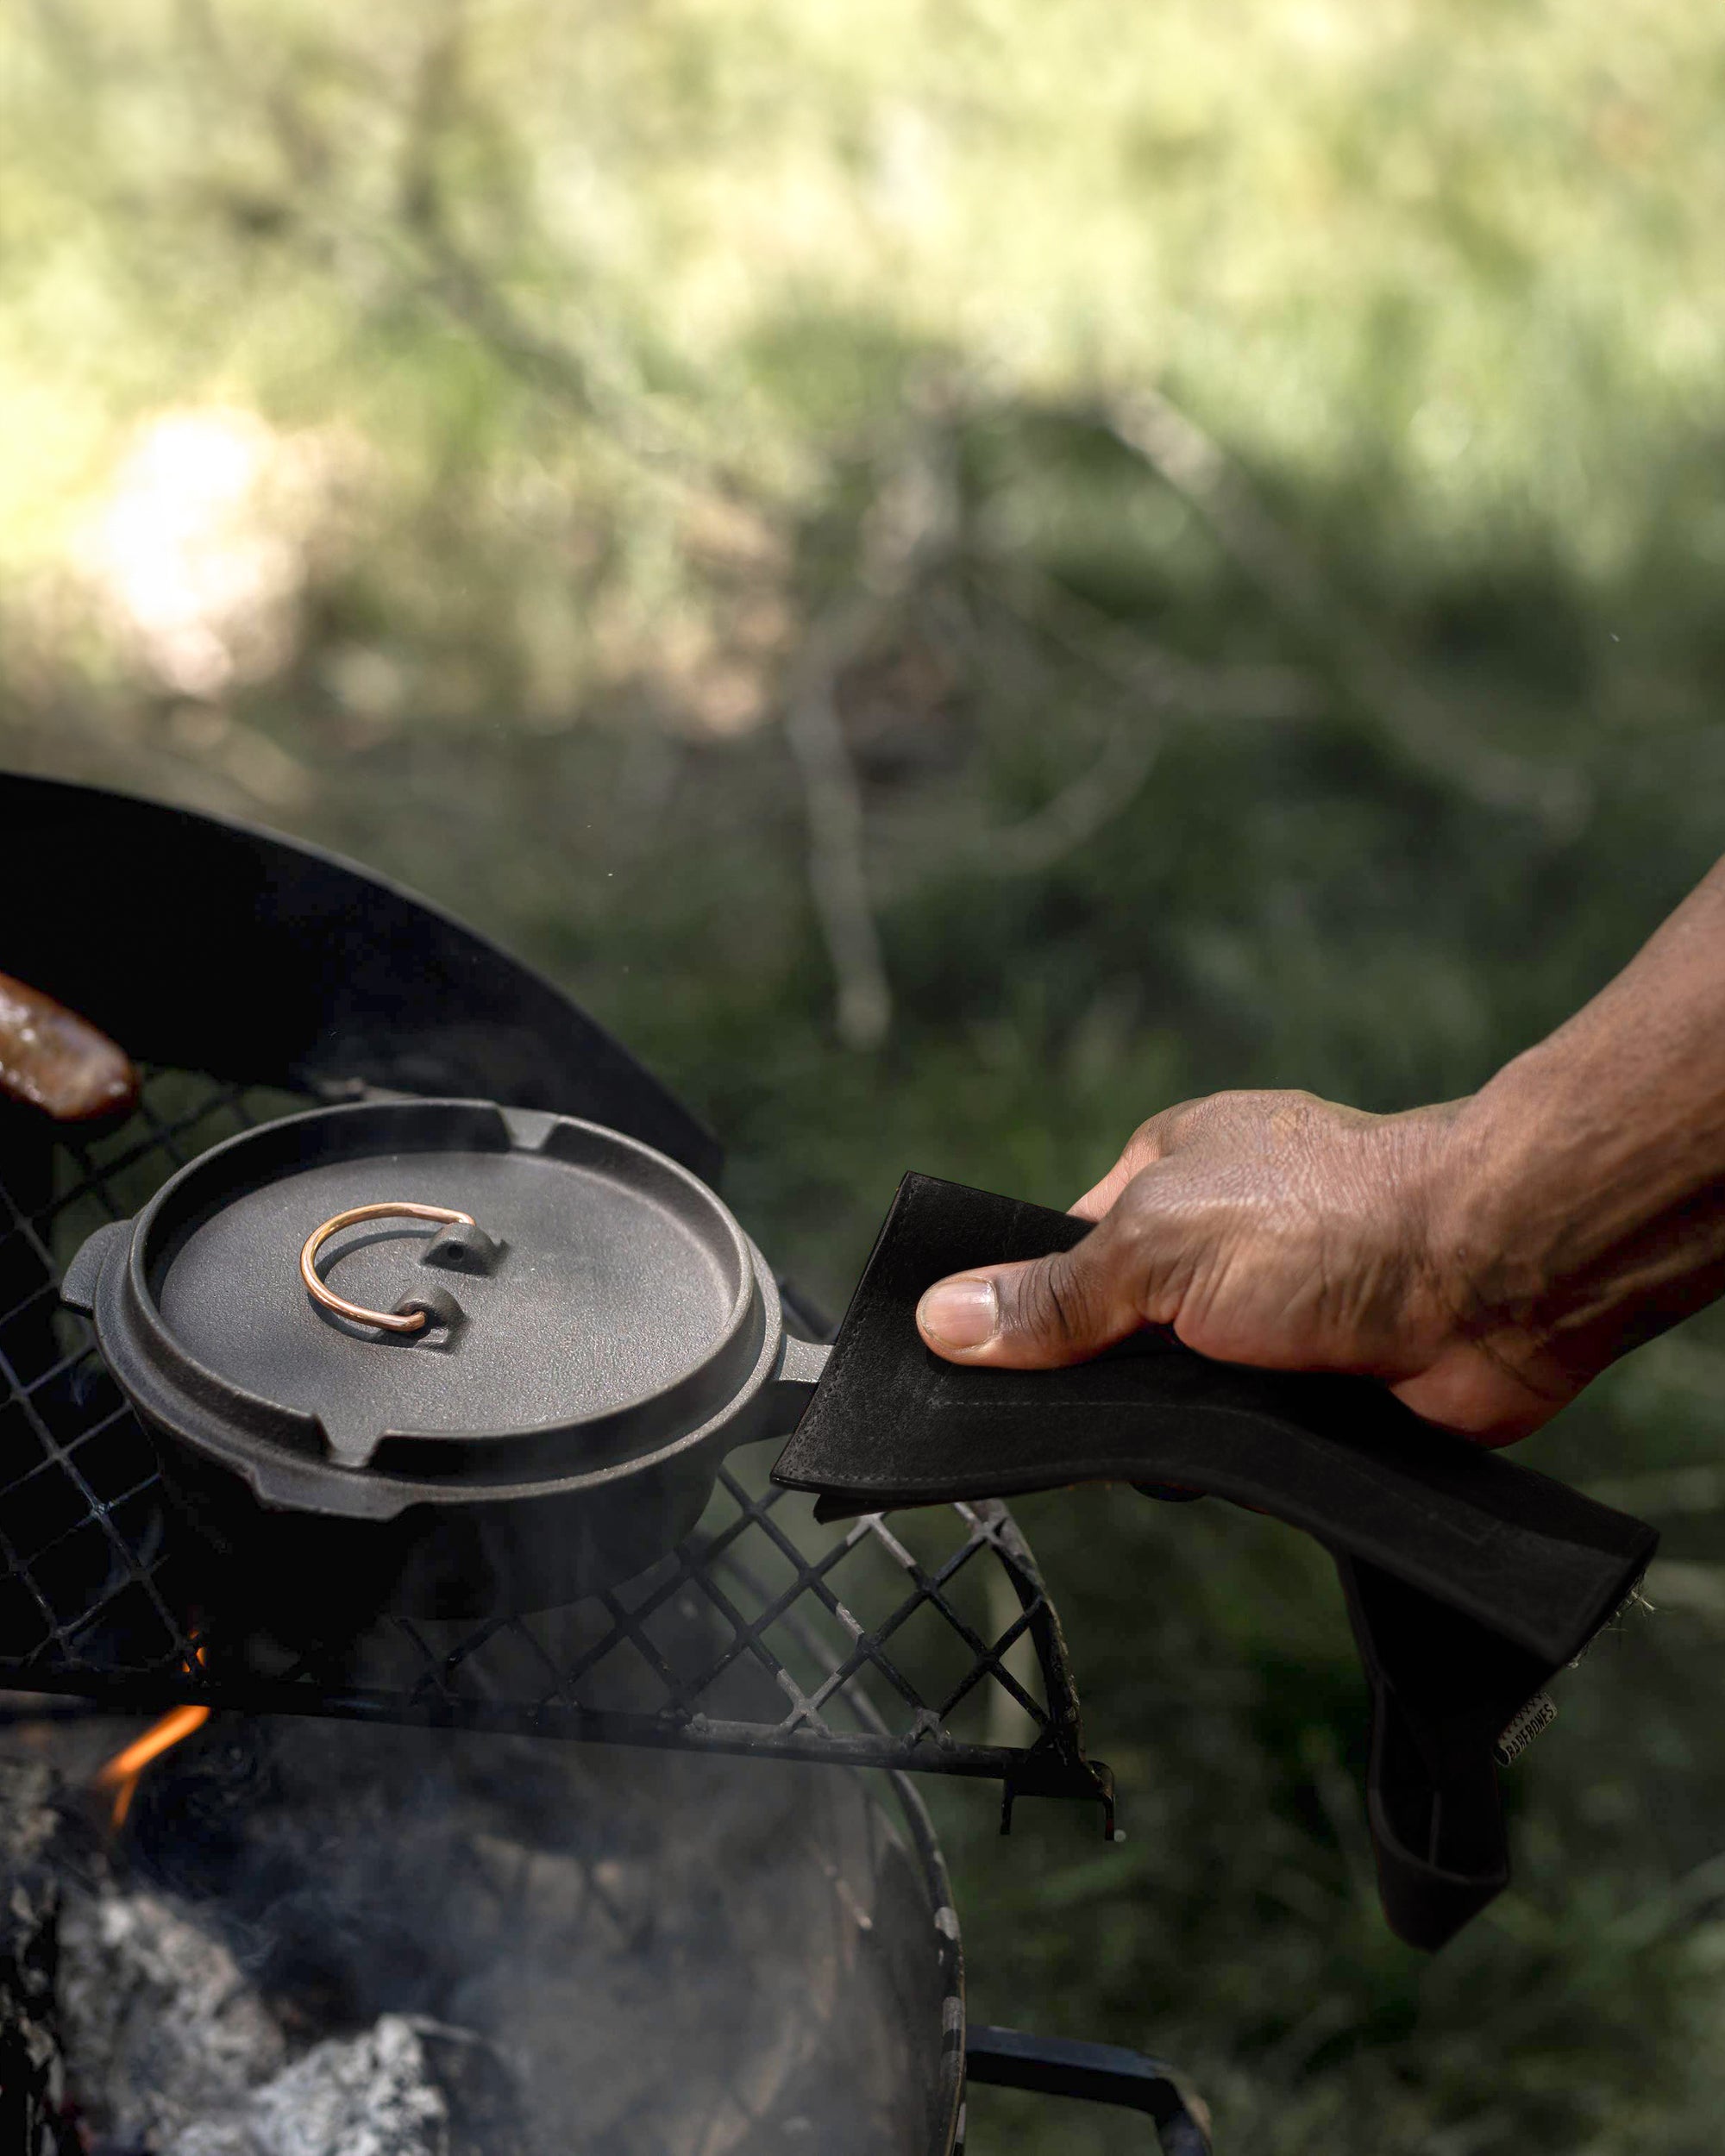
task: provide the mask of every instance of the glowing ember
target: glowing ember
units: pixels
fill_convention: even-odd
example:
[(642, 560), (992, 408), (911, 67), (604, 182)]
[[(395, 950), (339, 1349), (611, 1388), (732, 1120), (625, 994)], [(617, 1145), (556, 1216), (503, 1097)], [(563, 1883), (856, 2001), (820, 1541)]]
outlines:
[(204, 1724), (211, 1710), (202, 1705), (189, 1705), (174, 1709), (109, 1760), (95, 1777), (94, 1787), (114, 1790), (110, 1824), (116, 1832), (125, 1821), (141, 1773), (153, 1762)]

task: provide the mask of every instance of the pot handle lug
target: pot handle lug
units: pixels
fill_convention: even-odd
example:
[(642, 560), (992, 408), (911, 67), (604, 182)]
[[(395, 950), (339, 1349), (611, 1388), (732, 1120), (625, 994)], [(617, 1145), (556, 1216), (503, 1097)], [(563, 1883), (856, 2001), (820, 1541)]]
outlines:
[(786, 1332), (782, 1335), (779, 1357), (765, 1393), (768, 1426), (757, 1434), (781, 1436), (791, 1432), (810, 1402), (832, 1351), (831, 1344), (809, 1341)]
[[(384, 1523), (393, 1521), (405, 1507), (405, 1499), (386, 1482), (357, 1473), (332, 1488), (329, 1479), (291, 1459), (274, 1458), (255, 1462), (247, 1468), (246, 1478), (262, 1506), (273, 1510), (303, 1512), (313, 1507), (329, 1517)], [(340, 1447), (331, 1444), (329, 1457), (338, 1464), (361, 1466), (376, 1444), (375, 1438), (355, 1442), (353, 1457), (345, 1457)]]
[(67, 1267), (60, 1288), (63, 1303), (87, 1316), (93, 1314), (98, 1283), (110, 1257), (117, 1254), (130, 1239), (134, 1222), (126, 1219), (109, 1223), (95, 1230), (83, 1243)]
[(774, 1381), (783, 1387), (797, 1388), (806, 1398), (810, 1397), (823, 1374), (832, 1351), (831, 1344), (805, 1340), (786, 1332)]

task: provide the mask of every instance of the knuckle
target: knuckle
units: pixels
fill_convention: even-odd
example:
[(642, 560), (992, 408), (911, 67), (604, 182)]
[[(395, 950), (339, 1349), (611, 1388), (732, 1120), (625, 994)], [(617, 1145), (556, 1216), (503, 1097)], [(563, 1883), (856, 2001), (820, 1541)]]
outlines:
[(1070, 1343), (1087, 1338), (1090, 1332), (1091, 1302), (1082, 1270), (1071, 1263), (1070, 1257), (1063, 1255), (1052, 1261), (1044, 1270), (1044, 1290), (1051, 1319), (1051, 1329), (1056, 1336)]
[(1182, 1101), (1152, 1121), (1159, 1127), (1159, 1156), (1225, 1142), (1262, 1120), (1264, 1104), (1276, 1096), (1245, 1090), (1226, 1090)]
[(1189, 1128), (1196, 1113), (1206, 1105), (1201, 1099), (1193, 1098), (1170, 1106), (1141, 1123), (1129, 1142), (1127, 1151), (1130, 1156), (1147, 1163), (1155, 1161), (1180, 1142), (1182, 1133)]
[(1332, 1105), (1308, 1089), (1240, 1089), (1216, 1094), (1198, 1103), (1189, 1135), (1212, 1150), (1230, 1147), (1252, 1154), (1276, 1150), (1305, 1138), (1336, 1112)]

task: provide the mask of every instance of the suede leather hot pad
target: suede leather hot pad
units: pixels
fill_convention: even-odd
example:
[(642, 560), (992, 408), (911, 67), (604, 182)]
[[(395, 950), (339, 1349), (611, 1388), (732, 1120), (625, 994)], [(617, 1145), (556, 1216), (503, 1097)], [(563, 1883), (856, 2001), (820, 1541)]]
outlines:
[(1037, 1490), (1097, 1479), (1180, 1486), (1254, 1507), (1310, 1532), (1336, 1556), (1375, 1703), (1369, 1807), (1386, 1910), (1396, 1931), (1416, 1945), (1439, 1946), (1502, 1887), (1508, 1877), (1491, 1746), (1513, 1715), (1622, 1604), (1653, 1553), (1655, 1531), (1503, 1457), (1431, 1430), (1371, 1381), (1268, 1373), (1209, 1361), (1152, 1329), (1095, 1361), (1051, 1373), (962, 1369), (929, 1353), (914, 1329), (914, 1306), (932, 1281), (970, 1266), (1070, 1249), (1088, 1229), (1071, 1216), (913, 1174), (902, 1182), (809, 1407), (774, 1468), (775, 1481), (819, 1495), (823, 1516)]

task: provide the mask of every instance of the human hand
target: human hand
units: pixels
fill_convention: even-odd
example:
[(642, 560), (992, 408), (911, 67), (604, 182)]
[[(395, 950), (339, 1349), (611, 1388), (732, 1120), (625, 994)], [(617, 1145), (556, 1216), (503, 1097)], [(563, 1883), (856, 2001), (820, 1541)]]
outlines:
[(1034, 1369), (1083, 1361), (1146, 1324), (1168, 1325), (1189, 1348), (1218, 1359), (1275, 1369), (1356, 1372), (1382, 1379), (1418, 1415), (1488, 1444), (1510, 1443), (1550, 1418), (1592, 1374), (1562, 1366), (1541, 1337), (1511, 1309), (1491, 1307), (1466, 1275), (1464, 1194), (1480, 1166), (1458, 1103), (1381, 1118), (1294, 1092), (1226, 1093), (1169, 1109), (1140, 1126), (1110, 1172), (1071, 1208), (1098, 1225), (1073, 1250), (1022, 1263), (982, 1266), (932, 1286), (919, 1306), (919, 1327), (931, 1349), (956, 1363)]

